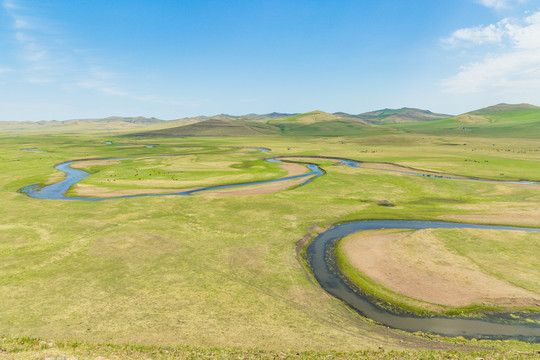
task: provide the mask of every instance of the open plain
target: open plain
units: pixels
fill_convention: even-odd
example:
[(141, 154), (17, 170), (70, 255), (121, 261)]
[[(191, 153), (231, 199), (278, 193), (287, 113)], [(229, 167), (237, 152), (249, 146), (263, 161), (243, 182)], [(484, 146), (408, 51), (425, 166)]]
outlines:
[[(360, 316), (322, 290), (306, 265), (302, 249), (317, 234), (343, 221), (380, 219), (431, 220), (532, 227), (540, 225), (540, 152), (538, 139), (511, 133), (511, 138), (489, 133), (489, 128), (469, 133), (457, 129), (436, 135), (431, 128), (446, 120), (434, 120), (404, 131), (399, 124), (355, 128), (355, 135), (315, 133), (314, 126), (328, 121), (320, 111), (301, 126), (301, 132), (285, 129), (282, 134), (231, 136), (164, 136), (164, 130), (152, 133), (90, 129), (33, 133), (3, 131), (1, 144), (0, 275), (0, 357), (11, 359), (76, 355), (76, 359), (112, 358), (282, 357), (297, 358), (338, 357), (345, 358), (453, 358), (536, 358), (537, 344), (513, 340), (479, 340), (406, 332), (389, 328)], [(410, 231), (371, 231), (343, 241), (344, 253), (353, 253), (349, 273), (366, 281), (373, 294), (406, 306), (409, 311), (495, 319), (497, 313), (516, 314), (515, 321), (537, 326), (540, 300), (538, 233), (509, 233), (487, 230), (443, 229)], [(25, 186), (54, 184), (64, 177), (53, 165), (74, 159), (89, 159), (73, 165), (92, 174), (73, 186), (66, 195), (92, 198), (177, 192), (181, 190), (267, 180), (307, 173), (306, 163), (317, 164), (325, 173), (302, 186), (301, 179), (188, 194), (111, 199), (100, 201), (34, 199), (18, 191)], [(266, 162), (266, 158), (284, 157), (285, 163)], [(358, 161), (358, 166), (347, 166), (340, 158)], [(286, 118), (274, 123), (289, 124), (297, 118)], [(524, 179), (531, 183), (512, 183)]]

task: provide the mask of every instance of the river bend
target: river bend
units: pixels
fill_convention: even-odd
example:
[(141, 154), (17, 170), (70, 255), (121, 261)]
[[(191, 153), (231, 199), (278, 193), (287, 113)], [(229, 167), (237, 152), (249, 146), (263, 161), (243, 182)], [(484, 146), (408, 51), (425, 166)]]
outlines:
[(306, 249), (306, 256), (310, 267), (316, 279), (322, 288), (333, 296), (344, 302), (358, 313), (390, 327), (411, 332), (419, 331), (449, 336), (461, 336), (475, 338), (509, 338), (518, 339), (530, 342), (540, 342), (540, 326), (533, 326), (496, 323), (482, 320), (444, 317), (424, 317), (396, 315), (374, 305), (358, 287), (347, 280), (337, 267), (335, 253), (335, 245), (337, 241), (347, 235), (364, 230), (399, 229), (462, 228), (540, 232), (540, 229), (504, 226), (483, 225), (429, 221), (385, 220), (375, 220), (373, 221), (359, 221), (340, 224), (318, 235)]

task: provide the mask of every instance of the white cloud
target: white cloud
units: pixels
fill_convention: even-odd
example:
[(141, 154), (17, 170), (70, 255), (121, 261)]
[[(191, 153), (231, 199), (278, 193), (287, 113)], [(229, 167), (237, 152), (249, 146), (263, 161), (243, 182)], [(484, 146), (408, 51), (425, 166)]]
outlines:
[(510, 8), (519, 3), (524, 3), (528, 0), (478, 0), (477, 2), (487, 7), (499, 10)]
[(468, 28), (459, 29), (454, 32), (450, 38), (443, 39), (443, 43), (454, 46), (461, 45), (467, 42), (477, 45), (479, 44), (496, 43), (500, 43), (503, 39), (505, 32), (505, 24), (507, 20), (506, 19), (496, 24), (491, 24), (487, 26), (479, 26)]
[(483, 61), (468, 64), (463, 66), (458, 74), (451, 78), (443, 82), (448, 92), (459, 93), (472, 93), (481, 92), (490, 89), (503, 89), (511, 91), (522, 91), (534, 89), (540, 89), (540, 52), (534, 52), (521, 50), (515, 52), (494, 56), (488, 56)]
[(533, 90), (540, 91), (540, 11), (521, 19), (504, 19), (496, 24), (457, 30), (449, 39), (444, 40), (445, 43), (457, 46), (473, 44), (477, 46), (498, 44), (495, 49), (491, 48), (489, 53), (477, 61), (462, 66), (456, 75), (442, 82), (446, 91), (454, 93), (471, 93), (497, 90), (511, 92), (524, 92)]
[(529, 16), (524, 19), (524, 25), (514, 24), (509, 23), (506, 27), (509, 37), (516, 47), (522, 49), (540, 49), (540, 11)]

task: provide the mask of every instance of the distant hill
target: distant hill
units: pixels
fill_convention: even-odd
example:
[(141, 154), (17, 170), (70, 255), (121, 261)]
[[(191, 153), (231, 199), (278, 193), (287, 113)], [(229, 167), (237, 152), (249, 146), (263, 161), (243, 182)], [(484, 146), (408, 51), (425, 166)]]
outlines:
[[(291, 114), (273, 112), (268, 114), (250, 114), (238, 116), (223, 114), (212, 116), (202, 116), (187, 118), (171, 121), (171, 125), (180, 123), (180, 126), (175, 126), (164, 129), (138, 133), (132, 135), (141, 136), (246, 136), (275, 134), (279, 133), (279, 128), (264, 123), (265, 120), (291, 116)], [(181, 124), (181, 122), (187, 122), (187, 124)]]
[(528, 104), (499, 104), (456, 116), (452, 116), (414, 108), (384, 109), (355, 115), (342, 112), (337, 112), (332, 114), (318, 110), (304, 113), (291, 114), (279, 113), (237, 115), (220, 114), (212, 116), (189, 117), (167, 121), (154, 118), (138, 117), (121, 117), (115, 116), (98, 119), (77, 119), (61, 121), (15, 122), (0, 122), (0, 130), (15, 132), (23, 130), (60, 132), (103, 131), (139, 136), (319, 136), (350, 136), (378, 132), (382, 134), (389, 134), (403, 131), (422, 134), (467, 136), (540, 138), (540, 107)]
[(322, 111), (314, 111), (285, 117), (273, 119), (266, 121), (266, 124), (278, 127), (280, 135), (303, 136), (340, 136), (356, 134), (364, 132), (371, 124), (363, 120), (351, 117), (345, 117), (334, 114), (330, 114)]
[(390, 125), (394, 128), (411, 132), (445, 135), (469, 135), (494, 137), (540, 138), (540, 107), (528, 104), (498, 104), (445, 119), (419, 123), (398, 124)]
[(110, 116), (112, 117), (102, 118), (74, 119), (61, 121), (57, 120), (45, 121), (0, 121), (0, 131), (12, 131), (47, 132), (55, 133), (58, 132), (70, 132), (72, 133), (91, 130), (94, 131), (126, 130), (140, 128), (144, 128), (150, 126), (158, 127), (162, 124), (168, 123), (167, 121), (154, 118), (138, 117), (128, 117)]
[(252, 113), (250, 114), (237, 116), (235, 115), (224, 114), (220, 114), (212, 116), (205, 116), (189, 117), (173, 120), (177, 122), (181, 121), (194, 123), (213, 119), (216, 120), (260, 120), (271, 119), (295, 115), (295, 114), (282, 113), (272, 112), (274, 113), (262, 114), (256, 114)]
[(451, 117), (452, 115), (434, 113), (428, 110), (424, 110), (413, 108), (409, 108), (405, 107), (400, 109), (385, 109), (368, 112), (356, 115), (351, 115), (344, 113), (336, 113), (334, 114), (346, 117), (352, 117), (364, 120), (374, 124), (390, 124), (429, 121)]
[(179, 126), (142, 133), (131, 134), (129, 135), (142, 136), (249, 136), (266, 135), (270, 133), (276, 133), (277, 129), (269, 125), (253, 122), (241, 120), (235, 120), (214, 118), (187, 125)]
[(361, 133), (373, 125), (361, 119), (350, 117), (344, 117), (320, 111), (313, 111), (307, 113), (290, 115), (276, 113), (254, 116), (253, 114), (235, 117), (230, 117), (226, 115), (221, 115), (189, 125), (181, 126), (134, 134), (141, 136), (240, 136), (263, 135), (308, 136), (341, 136)]
[[(136, 117), (127, 117), (111, 116), (111, 117), (92, 119), (75, 119), (63, 121), (60, 121), (60, 123), (65, 124), (90, 123), (89, 122), (105, 123), (116, 122), (122, 122), (136, 124), (150, 124), (161, 123), (166, 120), (161, 120), (153, 117), (149, 118), (144, 117), (140, 116)], [(37, 123), (48, 123), (45, 121), (41, 121)]]
[(78, 124), (87, 123), (120, 123), (141, 124), (145, 125), (165, 122), (165, 120), (161, 120), (153, 117), (149, 118), (144, 117), (140, 116), (136, 117), (128, 117), (110, 116), (112, 117), (100, 118), (74, 119), (61, 121), (59, 120), (51, 120), (29, 121), (6, 121), (0, 122), (0, 125), (28, 125), (51, 126), (61, 126)]
[(285, 117), (290, 116), (297, 115), (297, 113), (291, 114), (285, 113), (271, 112), (273, 113), (263, 114), (249, 114), (241, 116), (237, 116), (236, 118), (238, 119), (249, 120), (259, 120), (272, 119)]

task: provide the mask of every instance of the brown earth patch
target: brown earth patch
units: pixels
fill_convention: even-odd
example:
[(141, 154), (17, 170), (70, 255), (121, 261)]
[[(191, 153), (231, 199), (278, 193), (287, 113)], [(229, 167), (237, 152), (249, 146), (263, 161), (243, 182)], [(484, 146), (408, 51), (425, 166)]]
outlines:
[(84, 184), (76, 184), (74, 190), (75, 196), (92, 197), (115, 197), (128, 196), (150, 194), (161, 194), (174, 193), (192, 190), (195, 188), (187, 189), (130, 189), (118, 190), (105, 187), (101, 187), (92, 185)]
[(207, 191), (196, 194), (198, 195), (253, 195), (270, 194), (278, 192), (287, 188), (291, 186), (299, 185), (306, 181), (309, 178), (303, 177), (305, 178), (296, 179), (258, 185), (234, 188), (221, 190), (211, 191)]
[(306, 173), (310, 170), (304, 165), (292, 163), (281, 163), (283, 164), (279, 164), (279, 167), (287, 171), (288, 173), (287, 177), (288, 176), (294, 176), (304, 174)]
[(349, 236), (343, 240), (342, 249), (353, 266), (376, 282), (395, 292), (416, 299), (437, 304), (453, 306), (464, 306), (473, 303), (479, 303), (503, 305), (523, 305), (540, 306), (540, 295), (520, 288), (500, 279), (482, 272), (478, 266), (468, 259), (448, 251), (428, 229), (415, 231), (398, 230), (376, 231), (362, 231)]

